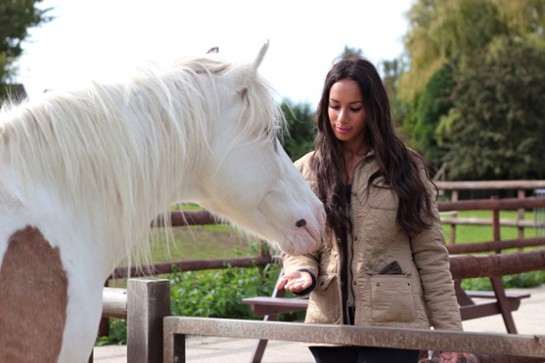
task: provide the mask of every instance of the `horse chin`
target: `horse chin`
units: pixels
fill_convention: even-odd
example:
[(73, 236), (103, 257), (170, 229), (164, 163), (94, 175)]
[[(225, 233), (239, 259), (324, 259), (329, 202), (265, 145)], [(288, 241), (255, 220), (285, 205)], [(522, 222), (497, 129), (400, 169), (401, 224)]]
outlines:
[(302, 255), (314, 252), (320, 248), (321, 240), (321, 234), (318, 234), (315, 236), (305, 229), (298, 229), (296, 233), (292, 234), (284, 239), (281, 243), (277, 243), (282, 251), (289, 255), (295, 256)]

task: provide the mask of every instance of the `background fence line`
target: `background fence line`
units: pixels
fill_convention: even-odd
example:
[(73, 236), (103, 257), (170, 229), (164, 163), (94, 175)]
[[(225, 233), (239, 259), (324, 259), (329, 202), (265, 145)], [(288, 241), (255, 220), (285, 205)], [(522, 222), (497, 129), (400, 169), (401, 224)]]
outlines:
[[(455, 236), (456, 225), (477, 223), (456, 218), (455, 212), (463, 210), (491, 210), (493, 214), (490, 224), (494, 232), (492, 241), (463, 245), (455, 245), (454, 240), (448, 245), (450, 253), (500, 252), (504, 249), (516, 247), (521, 251), (526, 247), (544, 246), (545, 238), (524, 239), (524, 228), (544, 228), (537, 220), (532, 223), (524, 220), (524, 210), (529, 209), (545, 211), (545, 193), (536, 197), (526, 197), (526, 191), (532, 189), (545, 188), (545, 181), (519, 181), (515, 182), (436, 182), (440, 190), (449, 190), (453, 192), (452, 201), (438, 201), (439, 211), (454, 213), (444, 221), (452, 226), (454, 232), (451, 236)], [(128, 323), (127, 338), (127, 350), (131, 357), (128, 361), (132, 363), (148, 363), (157, 360), (157, 347), (163, 344), (150, 337), (157, 334), (157, 324), (162, 324), (162, 317), (169, 315), (169, 294), (165, 288), (169, 287), (168, 280), (162, 280), (163, 287), (157, 290), (159, 295), (148, 299), (141, 296), (150, 295), (150, 287), (155, 283), (148, 278), (143, 282), (138, 279), (129, 279), (128, 289), (105, 288), (104, 294), (103, 317), (135, 319), (132, 324)], [(454, 278), (489, 277), (539, 270), (545, 268), (545, 250), (481, 256), (451, 256), (451, 270)], [(239, 267), (264, 266), (274, 260), (263, 248), (261, 254), (257, 256), (229, 259), (195, 260), (156, 264), (137, 269), (117, 268), (112, 277), (123, 278), (129, 275), (135, 277), (143, 275), (166, 274), (172, 272), (172, 265), (182, 271), (190, 271), (223, 268), (228, 266)], [(471, 189), (517, 189), (518, 198), (469, 200), (457, 200), (456, 190)], [(216, 220), (206, 211), (176, 211), (171, 213), (170, 218), (173, 226), (216, 224)], [(502, 242), (499, 233), (500, 225), (516, 225), (519, 230), (519, 239)], [(519, 210), (517, 221), (499, 220), (499, 210)], [(156, 301), (139, 307), (137, 302), (130, 303), (131, 295), (139, 296), (136, 301)], [(165, 226), (164, 218), (159, 217), (151, 224), (155, 227)], [(536, 342), (545, 348), (545, 337), (536, 335)], [(148, 321), (142, 321), (142, 317), (152, 317), (153, 324)], [(141, 293), (131, 293), (131, 289), (136, 291)], [(163, 307), (155, 307), (156, 302)], [(150, 315), (149, 310), (156, 312)]]

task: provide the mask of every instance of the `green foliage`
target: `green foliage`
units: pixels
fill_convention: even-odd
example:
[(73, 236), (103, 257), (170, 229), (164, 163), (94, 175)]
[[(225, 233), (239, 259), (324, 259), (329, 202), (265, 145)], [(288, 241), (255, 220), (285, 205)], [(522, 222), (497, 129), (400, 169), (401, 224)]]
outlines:
[(472, 279), (467, 279), (463, 280), (461, 285), (462, 289), (470, 291), (490, 291), (492, 290), (492, 286), (489, 279), (487, 278), (470, 278)]
[(406, 100), (413, 101), (418, 94), (423, 91), (430, 78), (446, 63), (454, 59), (461, 59), (462, 63), (466, 57), (476, 53), (496, 36), (506, 34), (507, 28), (496, 6), (489, 0), (418, 0), (408, 12), (409, 30), (405, 37), (405, 42), (411, 61), (411, 69), (402, 77), (402, 94)]
[(435, 135), (440, 118), (448, 113), (453, 104), (451, 94), (454, 87), (453, 71), (454, 72), (453, 64), (447, 63), (432, 76), (417, 103), (416, 110), (414, 114), (416, 120), (412, 134), (413, 145), (417, 149), (423, 152), (427, 159), (437, 167), (440, 165), (442, 156), (444, 153)]
[(387, 90), (391, 106), (392, 118), (394, 124), (397, 128), (401, 129), (403, 125), (403, 121), (407, 116), (409, 109), (408, 103), (401, 99), (398, 94), (400, 76), (406, 71), (406, 65), (402, 58), (389, 60), (380, 63), (380, 66), (384, 83)]
[(242, 298), (263, 295), (270, 295), (279, 270), (270, 265), (262, 271), (259, 267), (245, 269), (237, 268), (228, 268), (221, 270), (213, 270), (181, 272), (176, 272), (170, 275), (171, 285), (171, 311), (173, 315), (209, 317), (236, 318), (251, 318), (252, 314), (248, 305), (242, 303)]
[(361, 49), (357, 48), (353, 48), (345, 45), (340, 57), (343, 59), (347, 59), (350, 58), (354, 56), (358, 57), (363, 55), (363, 51)]
[(39, 9), (35, 6), (44, 0), (13, 0), (11, 1), (4, 1), (0, 2), (0, 84), (6, 82), (12, 73), (10, 66), (14, 61), (22, 52), (22, 42), (28, 37), (28, 28), (35, 27), (42, 23), (49, 21), (51, 19), (45, 15), (51, 9)]
[[(505, 288), (530, 288), (538, 286), (545, 283), (545, 271), (532, 271), (530, 272), (503, 276), (502, 281)], [(473, 278), (469, 279), (463, 280), (461, 285), (464, 290), (473, 290), (490, 291), (493, 289), (489, 278)]]
[(545, 51), (543, 47), (537, 47), (528, 40), (521, 38), (503, 38), (491, 44), (488, 51), (474, 57), (466, 68), (458, 73), (454, 96), (454, 108), (441, 123), (441, 128), (448, 150), (446, 160), (449, 164), (449, 180), (500, 180), (545, 178), (545, 164), (541, 161), (545, 151), (545, 144), (542, 139), (545, 134), (545, 110), (542, 106), (545, 102)]
[[(190, 271), (186, 272), (176, 271), (167, 277), (171, 282), (171, 315), (180, 316), (191, 316), (248, 319), (261, 319), (252, 313), (249, 305), (243, 303), (242, 298), (257, 296), (269, 296), (272, 292), (281, 267), (279, 264), (270, 264), (265, 267), (237, 268), (229, 267), (219, 270)], [(101, 337), (97, 340), (96, 345), (119, 344), (126, 344), (126, 321), (119, 319), (110, 319), (110, 335)], [(278, 320), (287, 321), (302, 319), (304, 313), (287, 313), (278, 315)], [(286, 293), (288, 297), (294, 295)]]
[(314, 141), (314, 129), (315, 125), (314, 121), (314, 113), (310, 108), (310, 104), (301, 104), (293, 105), (289, 100), (284, 100), (281, 105), (282, 112), (284, 113), (288, 126), (288, 135), (286, 135), (282, 141), (283, 146), (287, 153), (293, 161), (298, 159), (313, 149)]
[(533, 271), (525, 273), (518, 274), (505, 276), (503, 278), (504, 288), (529, 288), (539, 286), (545, 282), (545, 271), (541, 270), (542, 271)]
[[(408, 13), (409, 29), (405, 36), (406, 56), (410, 67), (400, 77), (396, 92), (409, 108), (405, 115), (401, 129), (408, 134), (410, 145), (422, 152), (437, 167), (441, 161), (448, 161), (455, 165), (449, 179), (503, 179), (543, 177), (542, 171), (533, 172), (536, 157), (542, 150), (534, 150), (536, 135), (542, 135), (542, 129), (535, 126), (533, 119), (542, 118), (541, 112), (535, 110), (543, 101), (543, 90), (536, 85), (541, 81), (541, 71), (534, 73), (537, 64), (543, 64), (543, 59), (535, 56), (545, 45), (543, 30), (545, 26), (545, 2), (541, 0), (417, 0)], [(449, 146), (451, 154), (447, 156), (444, 141), (448, 142), (451, 137), (457, 141)], [(445, 67), (452, 65), (451, 84), (445, 76)], [(516, 51), (509, 43), (524, 43), (525, 47)], [(466, 137), (465, 148), (458, 148)], [(510, 144), (508, 149), (502, 148), (506, 141)], [(496, 123), (503, 116), (507, 122)], [(453, 84), (457, 85), (456, 93), (452, 92)], [(484, 141), (485, 146), (481, 153), (480, 147)], [(525, 52), (530, 52), (530, 57), (525, 57)], [(473, 101), (474, 107), (467, 106)]]
[(124, 319), (109, 319), (108, 323), (109, 323), (109, 336), (102, 336), (97, 339), (95, 345), (100, 346), (117, 344), (120, 345), (125, 345), (127, 342), (127, 321)]
[(25, 94), (24, 86), (20, 84), (0, 84), (0, 106), (3, 101), (7, 100), (16, 101), (24, 98)]

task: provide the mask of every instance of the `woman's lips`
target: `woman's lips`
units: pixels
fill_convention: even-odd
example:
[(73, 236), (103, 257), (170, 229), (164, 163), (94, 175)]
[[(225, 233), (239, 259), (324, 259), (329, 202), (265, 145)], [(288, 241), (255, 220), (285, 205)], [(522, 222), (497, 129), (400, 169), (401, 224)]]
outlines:
[(350, 131), (350, 128), (348, 127), (344, 127), (336, 126), (336, 128), (337, 132), (342, 134), (346, 133)]

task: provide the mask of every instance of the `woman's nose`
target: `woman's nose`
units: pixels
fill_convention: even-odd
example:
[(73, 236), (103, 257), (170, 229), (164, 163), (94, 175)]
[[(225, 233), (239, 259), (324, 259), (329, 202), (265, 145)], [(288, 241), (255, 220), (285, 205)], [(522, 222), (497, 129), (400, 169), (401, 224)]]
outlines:
[(348, 112), (346, 110), (342, 109), (341, 110), (339, 113), (339, 115), (338, 120), (343, 123), (347, 123), (349, 118), (348, 117)]

